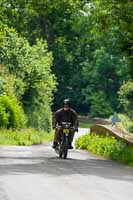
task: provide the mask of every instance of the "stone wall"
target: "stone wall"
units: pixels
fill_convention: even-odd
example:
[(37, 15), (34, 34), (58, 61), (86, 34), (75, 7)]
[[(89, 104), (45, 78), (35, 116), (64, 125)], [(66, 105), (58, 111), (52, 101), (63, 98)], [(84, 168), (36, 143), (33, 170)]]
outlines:
[(115, 127), (108, 126), (97, 124), (95, 125), (93, 125), (90, 129), (90, 134), (94, 134), (95, 132), (95, 134), (104, 135), (108, 135), (108, 134), (113, 136), (118, 139), (123, 140), (125, 143), (133, 145), (133, 136), (130, 134), (125, 133), (118, 131), (117, 131)]

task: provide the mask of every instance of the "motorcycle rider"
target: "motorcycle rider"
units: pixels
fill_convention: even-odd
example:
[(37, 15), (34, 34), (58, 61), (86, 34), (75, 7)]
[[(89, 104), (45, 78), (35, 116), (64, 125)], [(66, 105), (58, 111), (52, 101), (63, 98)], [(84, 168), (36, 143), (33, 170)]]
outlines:
[(76, 111), (71, 108), (71, 103), (69, 99), (65, 99), (63, 103), (63, 108), (60, 109), (55, 112), (53, 118), (53, 127), (55, 130), (53, 145), (52, 147), (55, 148), (57, 147), (61, 132), (61, 130), (60, 126), (62, 122), (67, 122), (71, 123), (72, 127), (74, 127), (71, 131), (69, 144), (69, 148), (72, 149), (73, 149), (72, 144), (73, 139), (74, 135), (75, 132), (78, 131), (79, 122), (78, 121), (78, 116), (76, 112)]

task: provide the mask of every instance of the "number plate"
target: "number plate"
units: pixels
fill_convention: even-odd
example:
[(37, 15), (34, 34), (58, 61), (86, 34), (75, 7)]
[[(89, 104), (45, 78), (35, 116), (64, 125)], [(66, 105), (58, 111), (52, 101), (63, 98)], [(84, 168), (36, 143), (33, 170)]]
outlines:
[(68, 129), (63, 129), (63, 132), (67, 134), (71, 133), (70, 132), (70, 130)]

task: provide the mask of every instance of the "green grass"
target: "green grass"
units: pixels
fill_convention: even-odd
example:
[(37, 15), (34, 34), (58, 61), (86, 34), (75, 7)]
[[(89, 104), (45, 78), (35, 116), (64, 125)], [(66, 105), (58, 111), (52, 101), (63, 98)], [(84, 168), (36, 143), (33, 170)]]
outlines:
[(35, 144), (41, 144), (45, 142), (51, 141), (53, 138), (53, 133), (47, 133), (43, 131), (38, 131), (34, 129), (30, 128), (26, 129), (18, 130), (14, 130), (10, 129), (11, 130), (1, 129), (0, 132), (0, 145), (16, 145), (23, 146), (21, 145), (27, 146)]
[(97, 155), (100, 155), (106, 157), (106, 158), (114, 160), (119, 161), (126, 164), (131, 165), (133, 166), (133, 146), (129, 146), (123, 142), (111, 136), (107, 136), (91, 135), (87, 134), (87, 135), (81, 137), (77, 139), (76, 144), (76, 148), (82, 149), (86, 149)]
[(80, 128), (89, 128), (93, 125), (91, 123), (87, 122), (80, 122), (79, 125)]

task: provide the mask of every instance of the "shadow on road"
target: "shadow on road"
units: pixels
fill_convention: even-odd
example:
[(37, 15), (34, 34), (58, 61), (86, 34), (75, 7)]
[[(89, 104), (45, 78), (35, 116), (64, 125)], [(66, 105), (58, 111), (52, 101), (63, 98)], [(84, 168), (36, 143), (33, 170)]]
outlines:
[[(23, 174), (37, 174), (46, 175), (54, 177), (65, 176), (63, 175), (69, 176), (75, 174), (86, 176), (97, 176), (104, 178), (110, 179), (114, 179), (128, 181), (133, 181), (133, 169), (129, 167), (113, 162), (114, 161), (102, 160), (92, 159), (92, 158), (84, 160), (72, 159), (65, 160), (54, 157), (25, 157), (27, 158), (19, 157), (20, 158), (13, 157), (5, 158), (1, 157), (0, 160), (0, 176), (6, 175)], [(6, 162), (1, 163), (1, 160), (6, 160)]]

